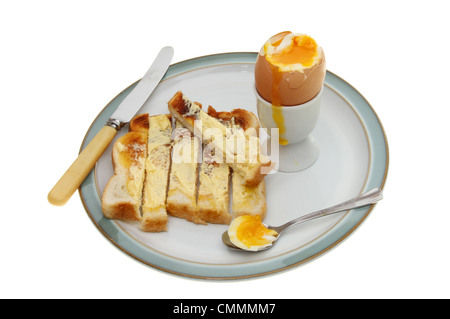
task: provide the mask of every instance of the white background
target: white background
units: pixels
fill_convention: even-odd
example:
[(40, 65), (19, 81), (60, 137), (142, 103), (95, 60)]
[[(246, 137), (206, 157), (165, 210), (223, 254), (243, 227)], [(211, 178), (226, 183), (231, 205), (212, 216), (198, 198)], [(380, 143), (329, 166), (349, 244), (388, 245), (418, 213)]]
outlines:
[[(139, 1), (43, 1), (2, 1), (0, 5), (0, 73), (2, 140), (1, 144), (0, 297), (5, 298), (448, 298), (450, 281), (449, 138), (449, 96), (450, 48), (448, 34), (450, 27), (445, 1), (286, 1)], [(256, 279), (224, 282), (196, 280), (170, 275), (141, 264), (118, 250), (98, 231), (85, 212), (77, 192), (64, 207), (52, 207), (46, 200), (49, 191), (75, 158), (85, 134), (94, 119), (107, 103), (126, 87), (141, 77), (161, 47), (167, 45), (175, 47), (174, 62), (209, 54), (240, 51), (258, 51), (267, 38), (283, 30), (310, 34), (323, 46), (327, 57), (327, 68), (353, 85), (371, 104), (382, 121), (390, 146), (390, 163), (384, 198), (358, 230), (336, 248), (307, 264), (273, 275)]]

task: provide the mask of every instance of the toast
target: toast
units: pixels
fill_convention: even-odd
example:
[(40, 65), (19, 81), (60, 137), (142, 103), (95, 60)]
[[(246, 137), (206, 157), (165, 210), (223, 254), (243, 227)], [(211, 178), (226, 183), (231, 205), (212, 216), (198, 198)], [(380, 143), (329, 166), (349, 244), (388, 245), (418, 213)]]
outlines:
[[(263, 219), (265, 218), (267, 209), (266, 200), (265, 182), (264, 178), (257, 186), (246, 186), (241, 175), (233, 171), (231, 173), (231, 190), (232, 196), (231, 215), (232, 219), (242, 215), (259, 215)], [(259, 136), (258, 132), (260, 127), (259, 122), (255, 114), (243, 109), (235, 109), (230, 112), (218, 112), (211, 106), (209, 106), (207, 113), (211, 116), (216, 118), (228, 128), (234, 131), (238, 131), (247, 136), (252, 137)]]
[[(215, 153), (215, 149), (209, 149), (207, 144), (203, 149), (203, 159), (200, 170), (199, 177), (198, 196), (197, 203), (200, 217), (206, 222), (220, 224), (230, 224), (232, 217), (229, 206), (230, 196), (230, 183), (232, 172), (222, 154)], [(218, 120), (229, 129), (251, 129), (259, 129), (259, 122), (254, 114), (245, 110), (237, 109), (230, 112), (218, 112), (211, 106), (209, 106), (207, 113)]]
[(265, 181), (260, 182), (257, 186), (251, 187), (244, 184), (242, 180), (244, 178), (239, 174), (232, 172), (232, 205), (231, 210), (233, 219), (242, 215), (259, 215), (263, 221), (267, 211), (266, 196), (266, 192)]
[(150, 122), (149, 121), (149, 116), (148, 112), (147, 113), (137, 115), (130, 121), (129, 126), (129, 131), (135, 131), (142, 132), (148, 135)]
[(224, 224), (230, 224), (232, 217), (229, 211), (229, 195), (230, 169), (228, 165), (224, 163), (217, 163), (214, 159), (214, 157), (203, 152), (203, 161), (200, 168), (197, 203), (199, 217), (207, 223)]
[[(206, 112), (202, 110), (201, 104), (189, 101), (178, 91), (169, 103), (169, 109), (175, 119), (175, 128), (172, 130), (172, 118), (170, 114), (157, 115), (141, 114), (132, 119), (128, 133), (117, 140), (113, 147), (112, 157), (114, 173), (107, 185), (102, 197), (102, 206), (105, 217), (117, 219), (139, 221), (142, 231), (158, 232), (167, 230), (169, 215), (185, 219), (196, 224), (214, 223), (219, 224), (229, 224), (233, 218), (246, 214), (259, 215), (264, 218), (266, 213), (265, 174), (255, 174), (254, 169), (269, 166), (271, 161), (259, 162), (260, 157), (258, 132), (259, 122), (254, 113), (241, 109), (236, 109), (229, 112), (217, 112), (211, 105)], [(256, 161), (251, 161), (249, 144), (257, 145)], [(236, 149), (244, 145), (244, 159), (240, 161)], [(195, 136), (197, 129), (202, 130), (203, 148), (202, 153), (202, 142)], [(194, 119), (200, 119), (207, 124), (200, 127), (195, 126)], [(214, 135), (207, 129), (215, 129)], [(233, 158), (229, 164), (229, 156)], [(226, 145), (232, 145), (232, 150)]]
[(166, 203), (170, 164), (171, 162), (171, 149), (172, 121), (171, 116), (166, 114), (148, 117), (148, 133), (147, 156), (145, 167), (146, 175), (143, 192), (142, 216), (141, 227), (143, 231), (152, 232), (167, 231), (168, 216), (166, 209)]
[(198, 215), (197, 202), (197, 188), (198, 166), (200, 145), (198, 139), (191, 134), (180, 122), (176, 121), (173, 133), (173, 146), (172, 163), (170, 173), (170, 179), (166, 205), (168, 213), (173, 216), (185, 219), (198, 224), (206, 224)]
[[(241, 181), (246, 185), (252, 187), (258, 185), (269, 171), (267, 168), (271, 166), (270, 159), (259, 152), (259, 138), (255, 135), (244, 135), (242, 130), (229, 130), (219, 119), (212, 116), (202, 110), (201, 104), (192, 102), (180, 90), (168, 101), (168, 108), (173, 117), (183, 124), (192, 133), (202, 138), (202, 144), (213, 144), (216, 150), (226, 156), (226, 162), (234, 171), (242, 175)], [(245, 124), (245, 118), (241, 118)], [(221, 136), (224, 138), (217, 138)]]
[(113, 219), (140, 221), (141, 217), (142, 190), (145, 177), (145, 162), (147, 154), (147, 133), (140, 131), (135, 131), (131, 130), (116, 141), (113, 146), (112, 155), (112, 161), (114, 170), (114, 174), (108, 182), (102, 196), (102, 210), (105, 217)]

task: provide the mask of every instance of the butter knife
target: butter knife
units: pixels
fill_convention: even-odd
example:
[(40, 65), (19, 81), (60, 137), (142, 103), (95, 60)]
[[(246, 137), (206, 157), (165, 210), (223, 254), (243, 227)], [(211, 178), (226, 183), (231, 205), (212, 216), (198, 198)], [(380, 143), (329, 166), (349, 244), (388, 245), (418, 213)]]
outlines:
[(170, 64), (173, 57), (174, 51), (172, 47), (168, 46), (161, 49), (151, 66), (143, 77), (129, 94), (121, 103), (102, 129), (96, 135), (88, 145), (83, 150), (78, 157), (55, 185), (48, 195), (48, 200), (51, 204), (59, 206), (65, 205), (72, 195), (79, 187), (93, 168), (95, 164), (112, 141), (119, 130), (133, 118), (149, 97), (164, 76)]

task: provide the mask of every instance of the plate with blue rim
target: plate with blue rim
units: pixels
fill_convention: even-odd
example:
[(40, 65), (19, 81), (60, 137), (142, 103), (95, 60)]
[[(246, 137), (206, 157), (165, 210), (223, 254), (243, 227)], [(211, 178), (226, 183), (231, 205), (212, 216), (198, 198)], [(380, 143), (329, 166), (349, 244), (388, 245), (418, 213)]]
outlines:
[[(296, 268), (315, 259), (334, 248), (356, 231), (374, 210), (376, 205), (366, 206), (308, 222), (287, 230), (272, 249), (256, 253), (239, 252), (228, 249), (221, 241), (221, 235), (227, 229), (227, 225), (198, 225), (169, 215), (168, 231), (158, 233), (142, 232), (137, 222), (118, 221), (104, 218), (101, 207), (101, 195), (108, 180), (114, 174), (111, 159), (112, 142), (78, 190), (87, 214), (104, 237), (124, 253), (147, 266), (184, 277), (214, 280), (224, 280), (260, 277)], [(319, 144), (320, 152), (318, 160), (306, 170), (293, 173), (273, 172), (265, 177), (266, 187), (267, 215), (264, 222), (270, 225), (278, 225), (304, 214), (336, 204), (376, 187), (383, 189), (387, 176), (389, 161), (389, 153), (387, 139), (381, 122), (372, 106), (353, 86), (332, 72), (326, 71), (320, 118), (312, 134)], [(254, 70), (257, 52), (236, 52), (203, 56), (172, 64), (161, 82), (137, 114), (148, 113), (152, 115), (168, 113), (167, 103), (177, 91), (181, 91), (192, 100), (215, 107), (218, 111), (229, 111), (235, 108), (243, 108), (257, 114), (254, 92)], [(81, 146), (81, 151), (105, 124), (110, 116), (138, 82), (138, 80), (121, 92), (103, 108), (88, 130)], [(115, 139), (126, 133), (128, 127), (124, 127)], [(267, 138), (261, 135), (262, 142)]]

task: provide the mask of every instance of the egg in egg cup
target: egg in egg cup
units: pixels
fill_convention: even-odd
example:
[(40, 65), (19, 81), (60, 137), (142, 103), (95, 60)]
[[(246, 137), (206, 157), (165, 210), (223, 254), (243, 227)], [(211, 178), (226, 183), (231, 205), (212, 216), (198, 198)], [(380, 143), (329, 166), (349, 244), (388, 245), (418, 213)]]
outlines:
[(258, 55), (255, 67), (255, 92), (258, 114), (262, 127), (266, 128), (269, 135), (278, 141), (279, 160), (277, 170), (284, 172), (297, 172), (308, 168), (315, 163), (319, 156), (320, 150), (318, 143), (311, 134), (316, 126), (319, 118), (323, 84), (326, 72), (325, 65), (325, 58), (322, 48), (310, 37), (306, 35), (287, 31), (278, 34), (270, 38), (264, 45)]

